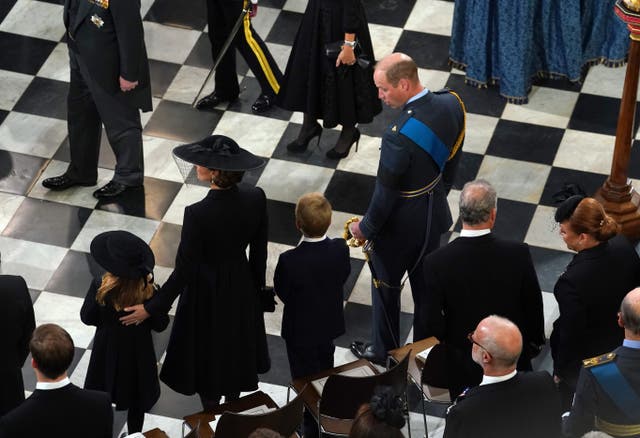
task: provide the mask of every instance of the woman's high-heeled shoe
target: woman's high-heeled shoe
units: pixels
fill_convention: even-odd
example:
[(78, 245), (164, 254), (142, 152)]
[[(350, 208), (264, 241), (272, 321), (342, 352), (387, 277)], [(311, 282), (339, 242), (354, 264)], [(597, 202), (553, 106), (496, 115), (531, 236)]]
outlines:
[(323, 130), (321, 125), (315, 122), (313, 129), (309, 131), (306, 135), (302, 135), (298, 138), (290, 143), (286, 146), (287, 150), (291, 152), (302, 152), (306, 150), (310, 141), (316, 136), (318, 137), (317, 144), (318, 147), (319, 145)]
[(344, 158), (348, 156), (353, 145), (355, 142), (355, 150), (357, 153), (359, 141), (361, 133), (357, 128), (354, 128), (353, 134), (348, 146), (346, 150), (341, 152), (336, 149), (336, 147), (332, 148), (326, 152), (326, 157), (330, 159), (340, 159)]

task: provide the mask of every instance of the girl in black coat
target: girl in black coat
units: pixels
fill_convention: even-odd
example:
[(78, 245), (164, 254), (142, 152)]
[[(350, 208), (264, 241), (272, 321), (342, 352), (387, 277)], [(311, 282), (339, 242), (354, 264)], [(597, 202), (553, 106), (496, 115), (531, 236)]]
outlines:
[(159, 399), (160, 389), (157, 373), (157, 362), (150, 330), (161, 331), (167, 327), (169, 319), (165, 312), (138, 324), (127, 326), (121, 324), (119, 318), (125, 315), (124, 308), (131, 305), (140, 304), (151, 298), (155, 290), (151, 274), (154, 264), (154, 256), (148, 244), (127, 231), (111, 231), (96, 236), (91, 244), (91, 253), (96, 261), (107, 271), (101, 279), (92, 283), (81, 310), (81, 319), (85, 324), (97, 326), (84, 388), (108, 392), (117, 410), (128, 410), (127, 423), (128, 433), (141, 432), (145, 414)]
[[(303, 125), (297, 139), (288, 145), (287, 149), (292, 152), (302, 152), (316, 135), (319, 143), (322, 130), (316, 119), (323, 119), (324, 128), (332, 128), (341, 123), (342, 129), (339, 139), (334, 148), (327, 151), (327, 157), (337, 159), (346, 157), (352, 145), (360, 139), (360, 132), (356, 127), (356, 123), (370, 123), (375, 115), (381, 112), (381, 105), (373, 79), (374, 53), (364, 9), (360, 0), (309, 0), (308, 4), (297, 34), (286, 69), (282, 86), (277, 97), (277, 104), (285, 109), (304, 112)], [(333, 47), (333, 53), (327, 53), (327, 47)], [(367, 63), (357, 62), (357, 57), (361, 59)]]
[(618, 234), (620, 227), (604, 210), (597, 200), (576, 195), (565, 201), (556, 211), (556, 221), (560, 223), (560, 234), (569, 249), (577, 252), (555, 285), (554, 294), (559, 306), (559, 317), (554, 323), (550, 341), (551, 351), (554, 363), (554, 379), (562, 392), (564, 409), (570, 407), (582, 360), (609, 352), (621, 344), (624, 336), (624, 331), (617, 323), (617, 313), (625, 295), (640, 284), (640, 259), (632, 246), (624, 236)]

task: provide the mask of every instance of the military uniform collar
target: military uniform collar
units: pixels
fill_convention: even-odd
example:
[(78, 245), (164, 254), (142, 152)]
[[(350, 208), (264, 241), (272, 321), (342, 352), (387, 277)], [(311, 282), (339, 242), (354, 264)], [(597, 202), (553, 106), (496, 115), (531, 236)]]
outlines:
[(412, 97), (405, 103), (405, 107), (411, 103), (425, 96), (429, 93), (429, 89), (425, 88), (422, 91)]
[(623, 347), (625, 347), (635, 349), (639, 349), (640, 351), (640, 341), (625, 339), (623, 341)]

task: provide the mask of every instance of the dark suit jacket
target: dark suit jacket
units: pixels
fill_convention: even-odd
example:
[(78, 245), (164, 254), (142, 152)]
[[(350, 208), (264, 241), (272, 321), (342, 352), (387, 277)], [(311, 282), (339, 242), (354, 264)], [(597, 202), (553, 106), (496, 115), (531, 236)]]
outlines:
[(322, 344), (332, 340), (345, 332), (343, 309), (343, 286), (350, 272), (349, 252), (344, 239), (327, 239), (317, 242), (301, 242), (299, 246), (280, 255), (274, 276), (274, 289), (284, 304), (281, 335), (290, 346), (309, 346)]
[(543, 345), (545, 341), (542, 296), (528, 247), (525, 243), (512, 242), (498, 238), (491, 234), (477, 237), (460, 237), (427, 256), (423, 265), (428, 293), (424, 309), (420, 303), (414, 312), (428, 315), (425, 326), (413, 333), (416, 340), (433, 335), (446, 344), (451, 372), (449, 385), (453, 398), (466, 387), (477, 385), (482, 378), (482, 369), (471, 360), (471, 344), (467, 339), (468, 333), (472, 332), (480, 321), (493, 313), (508, 318), (518, 326), (523, 336), (524, 351), (518, 365), (519, 370), (531, 370), (529, 344)]
[(622, 300), (627, 293), (640, 284), (640, 259), (632, 246), (624, 236), (618, 236), (595, 247), (576, 254), (556, 283), (554, 293), (559, 305), (560, 316), (554, 323), (550, 343), (554, 365), (554, 373), (567, 381), (571, 386), (575, 385), (581, 366), (581, 361), (613, 350), (623, 342), (624, 330), (618, 326), (616, 316)]
[[(93, 80), (110, 94), (114, 94), (132, 106), (148, 111), (152, 110), (149, 69), (144, 39), (144, 33), (140, 11), (140, 0), (108, 0), (108, 8), (99, 7), (98, 2), (86, 0), (65, 0), (63, 15), (65, 26), (72, 37), (68, 40), (70, 48), (77, 52), (87, 67)], [(139, 81), (138, 85), (134, 90), (125, 93), (120, 90), (119, 75), (129, 81)], [(78, 1), (78, 9), (75, 23), (69, 23), (69, 8), (72, 1)]]
[(80, 389), (71, 383), (61, 388), (52, 390), (37, 390), (21, 405), (0, 419), (0, 438), (31, 438), (43, 436), (51, 437), (82, 438), (90, 436), (94, 438), (112, 438), (113, 414), (109, 397), (106, 393)]
[(28, 344), (35, 325), (34, 312), (27, 286), (23, 278), (18, 276), (0, 275), (0, 334), (0, 353), (0, 374), (2, 378), (2, 385), (0, 385), (0, 417), (24, 401), (24, 389), (21, 369), (29, 353)]
[(560, 422), (561, 410), (559, 396), (551, 376), (545, 371), (537, 372), (520, 372), (514, 377), (506, 381), (472, 388), (451, 407), (447, 414), (444, 434), (444, 438), (556, 438), (560, 436)]
[[(568, 435), (579, 437), (590, 430), (596, 430), (594, 422), (596, 416), (610, 423), (619, 424), (640, 424), (640, 406), (636, 406), (636, 418), (630, 418), (618, 408), (615, 403), (596, 380), (590, 368), (582, 368), (579, 378), (570, 416), (565, 419), (564, 426)], [(616, 364), (624, 378), (636, 393), (640, 395), (640, 350), (626, 347), (619, 347), (614, 352), (616, 356)]]

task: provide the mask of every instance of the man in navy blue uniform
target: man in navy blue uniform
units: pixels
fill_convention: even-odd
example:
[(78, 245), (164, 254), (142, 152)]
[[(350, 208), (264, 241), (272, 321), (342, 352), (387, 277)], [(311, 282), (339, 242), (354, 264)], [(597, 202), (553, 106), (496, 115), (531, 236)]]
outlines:
[[(432, 92), (420, 84), (416, 63), (406, 54), (394, 53), (381, 60), (376, 66), (374, 78), (381, 100), (392, 108), (401, 108), (402, 112), (384, 132), (375, 188), (367, 212), (361, 221), (349, 224), (354, 237), (368, 240), (372, 247), (370, 258), (373, 278), (372, 295), (373, 320), (372, 343), (353, 342), (351, 348), (356, 356), (379, 362), (383, 361), (387, 351), (400, 346), (399, 331), (400, 299), (402, 277), (407, 272), (416, 306), (425, 299), (426, 291), (424, 278), (419, 267), (424, 256), (439, 246), (440, 236), (453, 224), (446, 197), (447, 191), (451, 186), (464, 138), (465, 122), (464, 105), (457, 95), (447, 90)], [(424, 327), (423, 315), (415, 314), (414, 327)]]
[(581, 436), (586, 432), (592, 430), (600, 430), (613, 436), (640, 437), (640, 288), (636, 288), (627, 294), (623, 300), (618, 315), (618, 324), (624, 328), (625, 337), (622, 346), (609, 353), (583, 361), (570, 414), (564, 418), (563, 425), (564, 432), (569, 436)]

